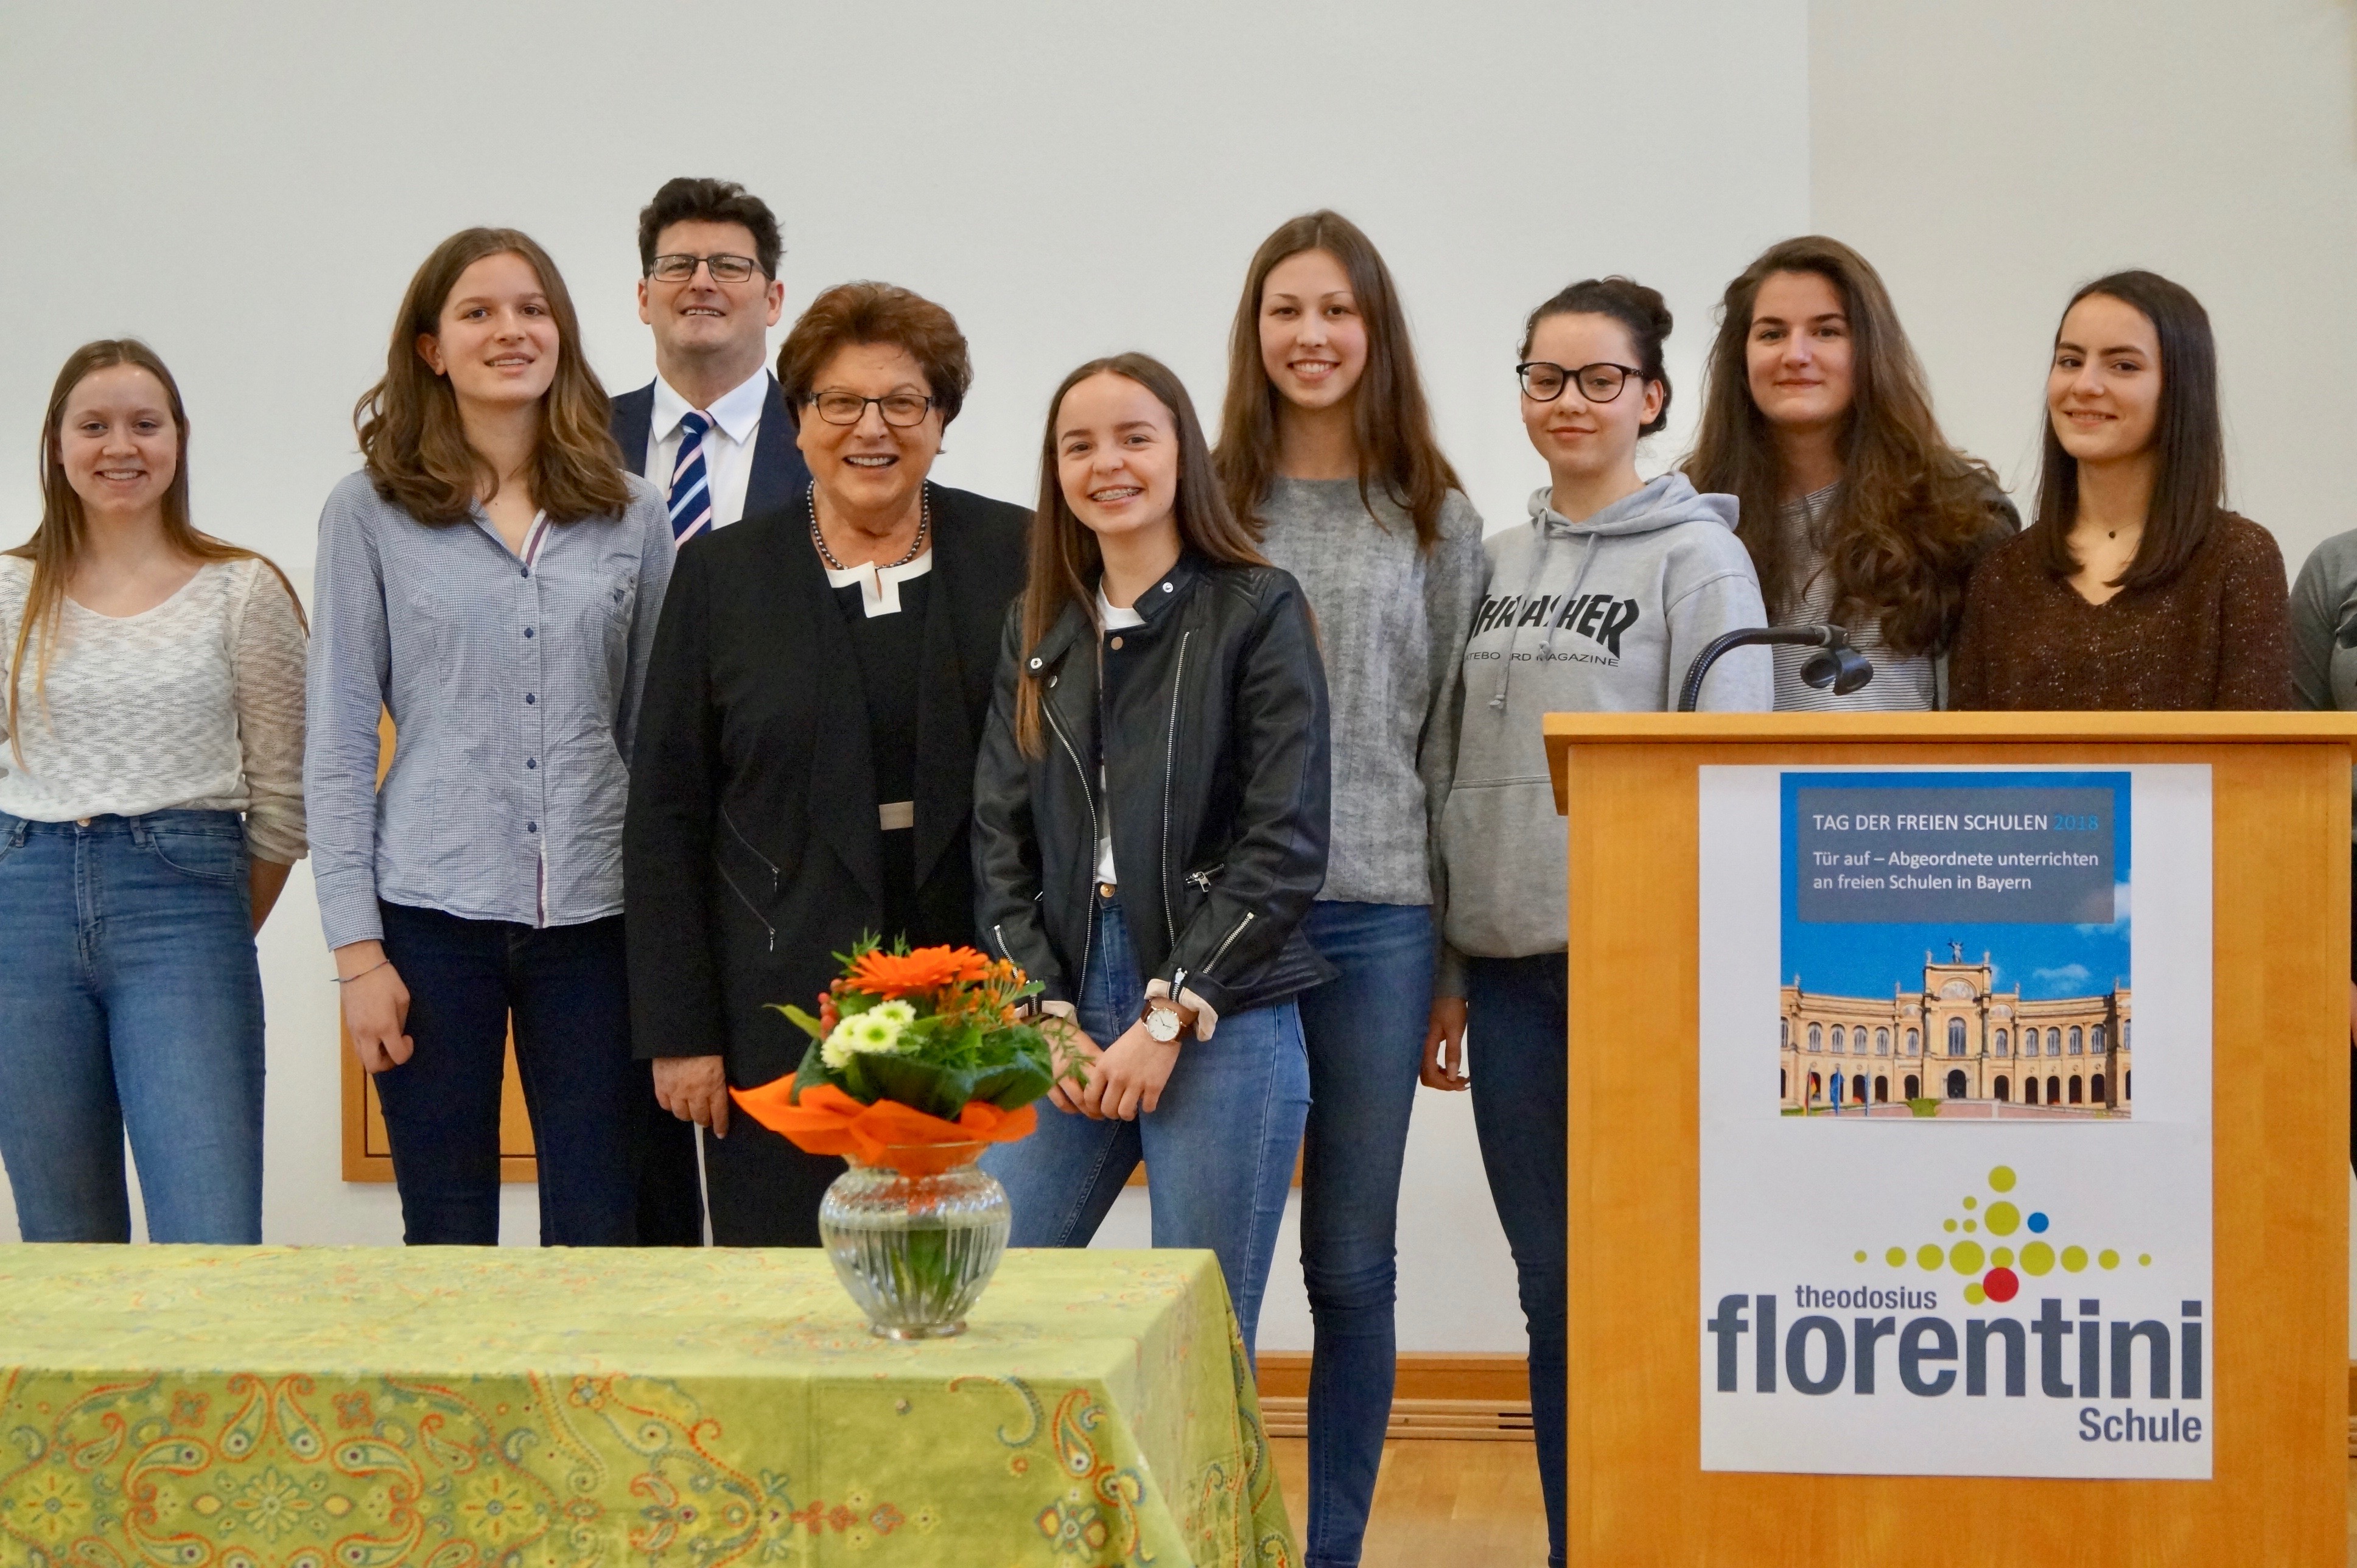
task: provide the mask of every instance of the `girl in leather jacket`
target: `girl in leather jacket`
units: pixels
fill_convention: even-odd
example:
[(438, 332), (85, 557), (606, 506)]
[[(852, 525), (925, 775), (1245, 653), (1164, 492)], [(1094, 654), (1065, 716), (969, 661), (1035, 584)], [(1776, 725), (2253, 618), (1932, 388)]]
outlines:
[(1298, 929), (1325, 877), (1329, 829), (1328, 697), (1313, 624), (1297, 583), (1262, 558), (1226, 505), (1191, 401), (1170, 371), (1144, 355), (1122, 355), (1075, 370), (1051, 400), (1026, 593), (1010, 612), (994, 703), (977, 758), (974, 837), (979, 924), (991, 947), (1043, 985), (1039, 1005), (1074, 1063), (1034, 1135), (985, 1157), (1013, 1197), (1015, 1246), (1086, 1246), (1140, 1159), (1150, 1167), (1154, 1243), (1216, 1252), (1249, 1349), (1307, 1112), (1308, 1071), (1294, 994), (1331, 974)]

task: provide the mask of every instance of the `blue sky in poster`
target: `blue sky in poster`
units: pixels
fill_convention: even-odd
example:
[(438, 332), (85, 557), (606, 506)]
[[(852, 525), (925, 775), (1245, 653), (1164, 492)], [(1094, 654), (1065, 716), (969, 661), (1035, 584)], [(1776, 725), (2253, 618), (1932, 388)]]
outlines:
[[(2131, 979), (2128, 884), (2131, 880), (2130, 777), (2126, 771), (2040, 772), (1787, 772), (1781, 777), (1781, 983), (1799, 982), (1806, 991), (1834, 995), (1888, 996), (1895, 986), (1910, 993), (1920, 990), (1926, 954), (1949, 962), (1951, 942), (1960, 944), (1969, 963), (1991, 957), (1996, 991), (2018, 990), (2026, 1000), (2100, 994)], [(2121, 917), (2111, 925), (2006, 923), (1804, 923), (1799, 918), (1796, 800), (1801, 788), (1862, 787), (1878, 788), (2100, 788), (2112, 791), (2116, 908)]]

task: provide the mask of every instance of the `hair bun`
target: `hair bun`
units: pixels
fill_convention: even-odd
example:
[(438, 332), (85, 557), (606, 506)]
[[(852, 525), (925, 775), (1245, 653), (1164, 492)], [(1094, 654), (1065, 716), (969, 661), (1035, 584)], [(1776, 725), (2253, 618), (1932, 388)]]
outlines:
[(1528, 360), (1535, 330), (1542, 321), (1559, 315), (1595, 314), (1611, 317), (1629, 332), (1642, 377), (1660, 385), (1663, 398), (1656, 416), (1641, 427), (1640, 435), (1652, 435), (1665, 426), (1673, 391), (1663, 363), (1663, 344), (1673, 329), (1674, 317), (1663, 294), (1621, 274), (1580, 281), (1565, 287), (1533, 311), (1527, 318), (1519, 358)]

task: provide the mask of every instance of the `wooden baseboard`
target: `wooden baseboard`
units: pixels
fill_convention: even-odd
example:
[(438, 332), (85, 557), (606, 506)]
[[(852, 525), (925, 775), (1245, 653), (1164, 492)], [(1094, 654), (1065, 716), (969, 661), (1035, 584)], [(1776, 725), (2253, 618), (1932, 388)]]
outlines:
[[(1527, 1442), (1532, 1439), (1526, 1363), (1522, 1356), (1491, 1353), (1411, 1352), (1397, 1357), (1395, 1387), (1387, 1436), (1392, 1439), (1446, 1439)], [(1310, 1356), (1306, 1352), (1271, 1352), (1258, 1357), (1260, 1400), (1265, 1430), (1273, 1437), (1306, 1437)]]

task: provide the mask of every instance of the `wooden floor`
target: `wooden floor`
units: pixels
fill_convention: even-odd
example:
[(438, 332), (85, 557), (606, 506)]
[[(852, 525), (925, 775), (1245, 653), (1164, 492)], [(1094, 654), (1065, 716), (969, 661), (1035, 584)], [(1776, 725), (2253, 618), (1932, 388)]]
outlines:
[[(2349, 1542), (2348, 1563), (2351, 1568), (2357, 1568), (2357, 1456), (2350, 1460), (2350, 1486), (2348, 1508)], [(1288, 1502), (1292, 1495), (1288, 1492)]]
[[(1480, 1564), (1481, 1568), (1543, 1568), (1546, 1561), (1546, 1528), (1532, 1445), (1526, 1442), (1435, 1440), (1387, 1442), (1361, 1561), (1361, 1568), (1437, 1568), (1448, 1564)], [(1281, 1438), (1271, 1441), (1298, 1545), (1308, 1551), (1307, 1444), (1305, 1439)]]
[[(1546, 1530), (1531, 1448), (1527, 1444), (1497, 1442), (1415, 1441), (1387, 1443), (1361, 1568), (1436, 1568), (1436, 1564), (1478, 1563), (1485, 1568), (1540, 1568), (1545, 1562)], [(1276, 1439), (1272, 1444), (1297, 1536), (1307, 1550), (1306, 1440)], [(2357, 1457), (2349, 1461), (2349, 1568), (2357, 1568)]]

